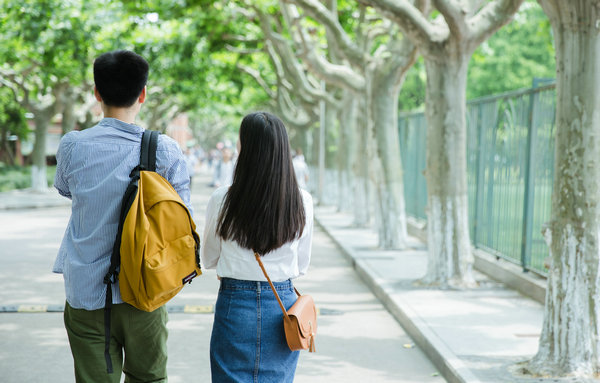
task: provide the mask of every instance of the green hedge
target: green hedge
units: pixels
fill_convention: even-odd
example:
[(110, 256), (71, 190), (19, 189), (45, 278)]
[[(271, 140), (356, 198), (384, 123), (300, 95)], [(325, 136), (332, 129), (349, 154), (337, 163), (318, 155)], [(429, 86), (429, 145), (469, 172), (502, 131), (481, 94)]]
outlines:
[[(0, 163), (0, 192), (18, 189), (23, 189), (31, 187), (31, 166), (24, 167), (16, 166), (7, 166)], [(53, 184), (54, 177), (56, 170), (56, 166), (47, 166), (47, 173), (48, 187)]]

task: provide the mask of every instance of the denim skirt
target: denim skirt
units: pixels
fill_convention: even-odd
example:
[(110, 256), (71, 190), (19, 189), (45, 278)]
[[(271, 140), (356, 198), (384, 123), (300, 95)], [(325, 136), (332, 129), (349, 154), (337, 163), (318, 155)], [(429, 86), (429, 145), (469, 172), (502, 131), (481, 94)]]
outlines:
[[(212, 382), (246, 382), (250, 383), (293, 382), (299, 351), (291, 351), (287, 345), (283, 325), (283, 314), (268, 282), (250, 281), (222, 278), (215, 310), (215, 315), (210, 344), (210, 353)], [(297, 299), (292, 283), (288, 281), (273, 283), (286, 309), (290, 308)]]

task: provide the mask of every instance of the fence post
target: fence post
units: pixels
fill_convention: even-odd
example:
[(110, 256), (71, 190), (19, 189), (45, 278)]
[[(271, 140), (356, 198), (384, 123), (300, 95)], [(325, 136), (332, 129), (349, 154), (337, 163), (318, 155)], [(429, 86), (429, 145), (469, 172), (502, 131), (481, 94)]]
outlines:
[(501, 120), (501, 116), (500, 109), (502, 101), (499, 99), (494, 102), (494, 118), (489, 120), (493, 122), (492, 127), (489, 131), (491, 134), (486, 152), (481, 155), (486, 154), (486, 166), (488, 166), (487, 173), (488, 174), (486, 196), (486, 206), (485, 215), (481, 215), (487, 217), (486, 222), (487, 227), (486, 234), (487, 245), (494, 249), (493, 241), (494, 235), (492, 221), (492, 213), (494, 210), (494, 197), (496, 183), (496, 179), (498, 175), (496, 171), (497, 139), (498, 131)]
[(419, 213), (422, 219), (427, 219), (428, 195), (427, 184), (425, 178), (426, 166), (427, 124), (424, 112), (420, 117), (415, 116), (414, 120), (414, 129), (416, 133), (416, 141), (420, 146), (422, 143), (421, 150), (414, 151), (415, 164), (414, 167), (414, 174), (415, 192), (418, 197), (417, 200), (417, 207), (420, 208), (414, 210)]
[[(319, 101), (320, 113), (319, 136), (318, 166), (318, 188), (317, 195), (318, 205), (324, 205), (324, 194), (325, 160), (325, 145), (326, 113), (326, 109), (325, 100)], [(321, 81), (321, 88), (324, 93), (326, 89), (325, 81)]]
[(539, 91), (538, 93), (533, 88), (529, 98), (530, 99), (528, 125), (526, 163), (524, 183), (525, 183), (523, 211), (523, 223), (521, 249), (521, 263), (524, 273), (528, 271), (530, 265), (532, 241), (532, 234), (535, 188), (535, 164), (533, 160), (535, 157), (535, 148), (537, 139), (536, 116)]
[(402, 176), (403, 186), (403, 190), (405, 197), (405, 213), (409, 215), (412, 210), (410, 205), (411, 203), (411, 199), (409, 193), (407, 189), (409, 184), (407, 180), (408, 175), (411, 174), (411, 170), (406, 151), (407, 151), (406, 140), (405, 135), (407, 130), (406, 117), (400, 114), (398, 117), (398, 135), (399, 139), (400, 151), (401, 162), (403, 166), (403, 172)]
[(475, 213), (473, 225), (473, 236), (472, 241), (477, 247), (479, 227), (481, 223), (480, 219), (483, 215), (483, 195), (484, 189), (485, 167), (485, 163), (483, 154), (485, 134), (484, 136), (485, 131), (482, 125), (482, 112), (483, 104), (479, 103), (477, 106), (477, 119), (476, 130), (478, 134), (477, 151), (477, 157), (476, 161), (477, 167), (476, 179), (475, 202)]

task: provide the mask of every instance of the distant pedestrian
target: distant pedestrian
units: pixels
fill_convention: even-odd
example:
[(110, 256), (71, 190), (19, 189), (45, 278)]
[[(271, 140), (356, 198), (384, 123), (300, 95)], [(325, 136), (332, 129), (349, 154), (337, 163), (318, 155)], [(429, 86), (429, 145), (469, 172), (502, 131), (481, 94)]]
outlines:
[(193, 180), (196, 170), (195, 170), (198, 163), (198, 158), (194, 150), (190, 148), (187, 148), (185, 156), (186, 164), (189, 176), (189, 181), (190, 179), (189, 185), (190, 191), (192, 188)]
[[(108, 374), (105, 353), (104, 311), (106, 288), (103, 279), (109, 268), (112, 249), (116, 237), (122, 198), (130, 179), (129, 175), (132, 169), (139, 164), (141, 140), (144, 129), (134, 124), (136, 117), (146, 98), (146, 84), (149, 64), (140, 56), (130, 51), (114, 51), (100, 55), (93, 64), (96, 99), (100, 102), (104, 117), (95, 127), (81, 131), (73, 131), (62, 137), (57, 154), (57, 168), (54, 185), (60, 194), (72, 200), (71, 218), (63, 238), (53, 270), (64, 275), (66, 298), (64, 320), (74, 361), (76, 382), (120, 382), (122, 370), (126, 374), (125, 382), (166, 382), (167, 342), (167, 312), (164, 306), (152, 312), (141, 311), (123, 302), (121, 298), (118, 284), (112, 289), (111, 336), (109, 347), (114, 373)], [(178, 193), (191, 213), (189, 180), (185, 159), (177, 143), (165, 135), (160, 135), (156, 155), (156, 171), (167, 179)]]
[(308, 186), (309, 176), (309, 172), (308, 165), (306, 164), (302, 149), (298, 148), (297, 147), (295, 155), (293, 159), (293, 165), (296, 177), (300, 188), (307, 190)]
[(212, 382), (293, 382), (299, 351), (290, 351), (285, 339), (281, 309), (254, 255), (258, 253), (286, 308), (290, 308), (297, 298), (291, 280), (305, 274), (310, 263), (313, 222), (313, 208), (311, 194), (300, 189), (293, 174), (291, 152), (285, 127), (279, 118), (267, 113), (252, 113), (243, 118), (239, 134), (239, 153), (231, 187), (218, 188), (211, 196), (207, 208), (202, 254), (204, 268), (215, 268), (221, 284), (216, 305), (210, 347)]
[(228, 147), (224, 147), (221, 151), (221, 159), (217, 164), (215, 170), (214, 185), (212, 185), (216, 187), (225, 186), (229, 186), (233, 181), (233, 177), (235, 162), (233, 159), (233, 153), (232, 149)]

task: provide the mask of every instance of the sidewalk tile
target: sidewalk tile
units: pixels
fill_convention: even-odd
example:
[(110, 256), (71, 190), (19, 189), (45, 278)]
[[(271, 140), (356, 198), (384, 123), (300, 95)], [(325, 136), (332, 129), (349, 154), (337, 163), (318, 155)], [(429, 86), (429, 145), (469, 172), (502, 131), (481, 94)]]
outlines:
[(387, 251), (377, 250), (377, 235), (373, 229), (352, 227), (352, 216), (329, 207), (316, 207), (315, 216), (317, 221), (351, 261), (356, 271), (417, 343), (426, 353), (449, 382), (521, 383), (542, 382), (599, 382), (600, 380), (567, 378), (537, 378), (516, 376), (511, 372), (517, 363), (530, 359), (536, 354), (543, 320), (544, 306), (516, 292), (478, 272), (474, 273), (480, 287), (472, 289), (438, 289), (418, 286), (414, 282), (425, 275), (427, 264), (427, 250), (425, 245), (411, 236), (406, 250)]

